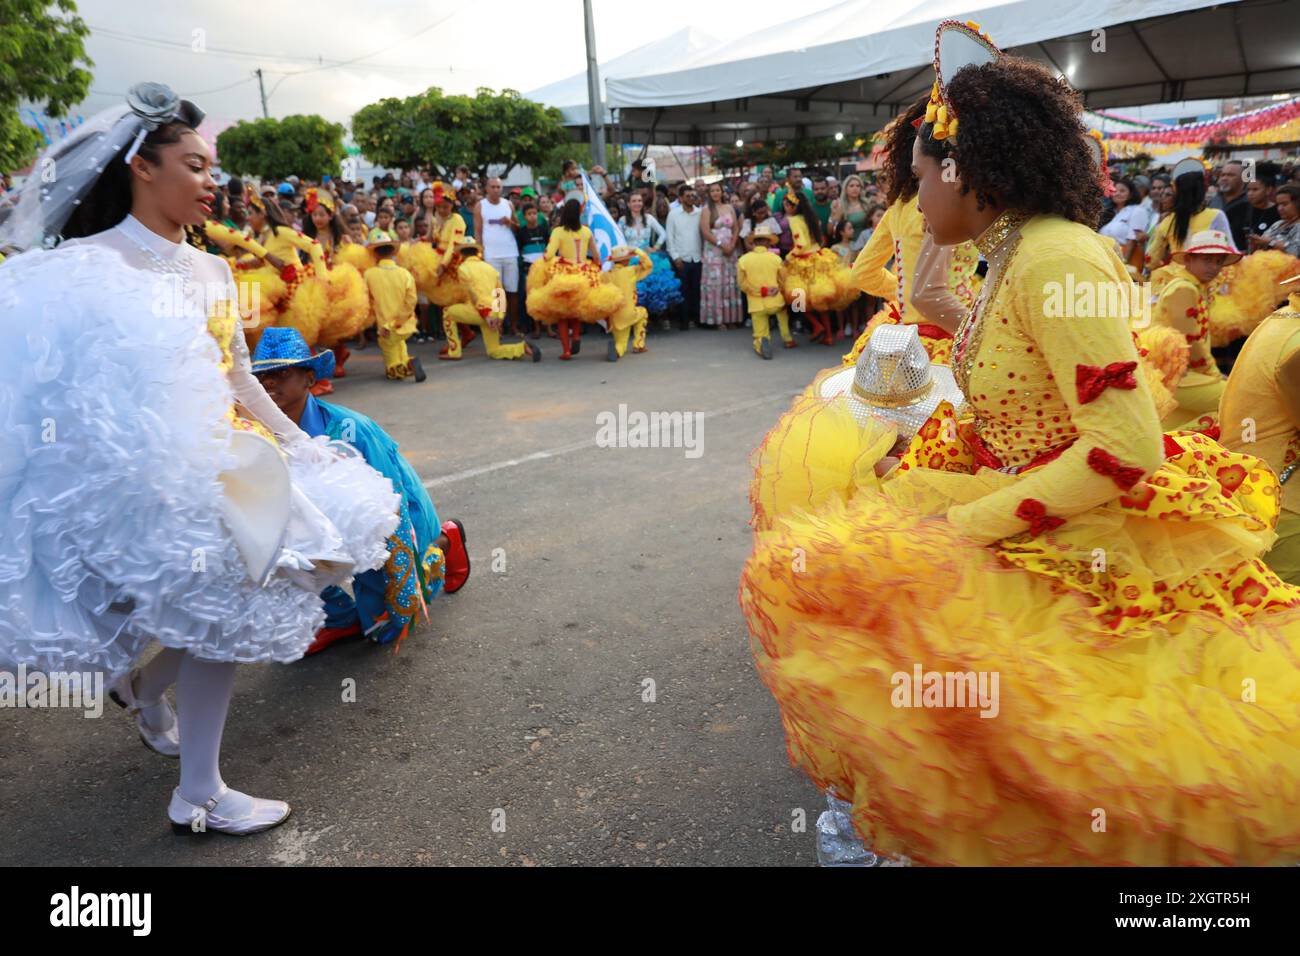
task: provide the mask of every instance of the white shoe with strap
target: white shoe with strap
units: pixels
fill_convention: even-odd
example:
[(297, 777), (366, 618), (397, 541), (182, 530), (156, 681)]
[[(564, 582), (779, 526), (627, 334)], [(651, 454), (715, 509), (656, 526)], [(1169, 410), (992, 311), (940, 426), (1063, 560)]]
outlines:
[(234, 791), (222, 784), (218, 792), (202, 804), (194, 804), (182, 798), (179, 788), (174, 790), (168, 810), (168, 817), (176, 834), (200, 834), (213, 831), (234, 835), (246, 835), (270, 829), (283, 823), (291, 814), (291, 807), (286, 802), (256, 798)]
[[(110, 699), (126, 710), (135, 721), (141, 740), (148, 748), (161, 755), (172, 758), (178, 758), (180, 754), (179, 730), (176, 714), (165, 696), (156, 701), (144, 701), (137, 698), (134, 687), (140, 671), (136, 668), (119, 678), (109, 690)], [(164, 730), (157, 730), (150, 726), (144, 713), (145, 708), (152, 710), (161, 708), (170, 726)]]

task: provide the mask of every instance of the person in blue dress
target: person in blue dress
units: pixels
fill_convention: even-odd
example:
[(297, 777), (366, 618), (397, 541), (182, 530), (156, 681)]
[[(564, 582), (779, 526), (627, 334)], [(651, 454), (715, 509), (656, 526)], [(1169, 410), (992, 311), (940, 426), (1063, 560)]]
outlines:
[(417, 473), (400, 453), (398, 443), (369, 417), (345, 407), (319, 400), (311, 393), (312, 385), (333, 375), (333, 354), (328, 349), (314, 354), (296, 329), (272, 327), (264, 331), (252, 358), (252, 370), (281, 410), (310, 436), (345, 443), (361, 455), (372, 468), (389, 478), (402, 500), (399, 526), (389, 539), (389, 559), (383, 568), (354, 576), (352, 596), (336, 585), (322, 592), (327, 621), (306, 653), (312, 654), (345, 637), (363, 635), (381, 645), (405, 637), (421, 608), (441, 592), (454, 593), (462, 587), (471, 572), (463, 522), (456, 520), (441, 521)]

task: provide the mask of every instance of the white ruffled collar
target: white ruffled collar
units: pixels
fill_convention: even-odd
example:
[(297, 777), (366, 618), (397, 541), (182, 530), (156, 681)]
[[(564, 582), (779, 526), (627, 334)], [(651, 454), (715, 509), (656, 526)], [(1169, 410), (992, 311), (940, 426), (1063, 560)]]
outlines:
[(183, 255), (187, 246), (185, 242), (174, 242), (154, 232), (129, 213), (116, 228), (138, 245), (165, 261), (174, 260)]

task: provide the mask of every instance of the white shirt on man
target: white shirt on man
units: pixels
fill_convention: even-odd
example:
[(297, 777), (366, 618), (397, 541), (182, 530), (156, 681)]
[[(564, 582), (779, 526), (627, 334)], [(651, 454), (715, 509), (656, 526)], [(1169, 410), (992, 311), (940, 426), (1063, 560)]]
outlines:
[(667, 250), (670, 258), (687, 262), (700, 262), (702, 254), (702, 236), (700, 228), (701, 207), (696, 207), (688, 212), (681, 206), (671, 210), (667, 219)]
[(513, 208), (509, 200), (502, 197), (495, 205), (486, 198), (479, 201), (479, 211), (483, 226), (483, 234), (480, 238), (483, 248), (482, 256), (486, 260), (515, 260), (518, 256), (518, 246), (513, 228), (492, 221), (500, 219), (513, 219)]

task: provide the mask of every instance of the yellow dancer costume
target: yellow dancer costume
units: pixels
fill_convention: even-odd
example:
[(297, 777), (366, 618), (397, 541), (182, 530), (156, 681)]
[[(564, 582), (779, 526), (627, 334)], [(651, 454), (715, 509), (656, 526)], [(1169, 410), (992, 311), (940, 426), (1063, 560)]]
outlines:
[(1291, 294), (1287, 307), (1273, 313), (1252, 332), (1239, 354), (1224, 389), (1220, 407), (1222, 443), (1231, 450), (1258, 456), (1286, 481), (1282, 484), (1281, 515), (1277, 527), (1278, 541), (1264, 559), (1281, 578), (1292, 584), (1300, 584), (1300, 480), (1290, 475), (1300, 457), (1300, 293)]
[(465, 240), (458, 245), (457, 252), (461, 257), (458, 273), (460, 282), (465, 289), (469, 301), (453, 304), (445, 308), (443, 314), (443, 325), (448, 344), (446, 359), (459, 360), (463, 353), (458, 323), (478, 327), (481, 331), (488, 358), (508, 360), (523, 358), (527, 351), (523, 342), (506, 345), (500, 343), (501, 322), (505, 315), (506, 298), (498, 270), (480, 258), (481, 247), (475, 240)]
[(779, 280), (782, 262), (774, 247), (781, 235), (775, 226), (767, 227), (770, 219), (754, 229), (752, 236), (755, 245), (754, 249), (740, 257), (737, 264), (738, 287), (746, 294), (748, 311), (750, 316), (754, 351), (763, 358), (771, 359), (771, 318), (776, 317), (780, 334), (785, 348), (795, 348), (795, 343), (789, 328), (789, 318)]
[(594, 240), (590, 228), (584, 225), (575, 231), (560, 226), (552, 230), (546, 251), (530, 268), (527, 280), (527, 307), (530, 315), (547, 324), (572, 319), (592, 323), (605, 321), (623, 305), (623, 295), (616, 289), (603, 282), (600, 267), (589, 258), (589, 251)]
[(853, 282), (851, 270), (843, 264), (835, 252), (814, 242), (803, 216), (795, 213), (787, 218), (793, 241), (792, 247), (784, 262), (781, 286), (787, 303), (801, 305), (808, 312), (828, 312), (847, 307), (856, 299), (859, 293)]
[[(1153, 273), (1172, 261), (1173, 254), (1181, 249), (1183, 244), (1179, 242), (1173, 231), (1176, 217), (1171, 213), (1158, 224), (1148, 241), (1146, 253), (1146, 265), (1149, 273)], [(1215, 222), (1222, 214), (1220, 210), (1206, 208), (1195, 213), (1190, 217), (1187, 234), (1189, 238), (1197, 233), (1215, 228)]]
[[(417, 322), (415, 311), (417, 296), (415, 280), (409, 272), (401, 267), (391, 258), (381, 258), (376, 266), (366, 273), (365, 278), (379, 334), (379, 343), (384, 361), (386, 374), (389, 379), (400, 380), (416, 374), (417, 369), (407, 349), (407, 340), (415, 331)], [(371, 248), (393, 251), (397, 243), (380, 241)]]
[[(617, 288), (622, 296), (622, 305), (610, 318), (612, 337), (607, 358), (616, 360), (626, 354), (629, 337), (634, 335), (634, 352), (644, 352), (648, 314), (645, 308), (637, 305), (637, 283), (653, 272), (653, 262), (648, 253), (638, 251), (626, 246), (619, 246), (611, 250), (609, 260), (612, 264), (611, 270), (604, 274), (606, 282)], [(637, 259), (635, 265), (628, 264), (633, 258)]]
[(272, 325), (289, 288), (279, 271), (265, 262), (266, 250), (256, 240), (215, 220), (204, 223), (204, 233), (221, 248), (232, 269), (237, 288), (236, 300), (241, 317), (243, 330), (250, 347), (255, 347), (263, 329)]
[[(466, 223), (459, 213), (452, 210), (445, 216), (436, 214), (430, 229), (431, 245), (423, 242), (415, 243), (407, 249), (405, 256), (410, 270), (416, 279), (418, 289), (435, 305), (442, 308), (467, 300), (467, 294), (456, 277), (460, 259), (457, 249), (466, 236)], [(455, 201), (450, 187), (442, 183), (435, 183), (433, 187), (436, 202)]]
[[(1277, 509), (1277, 479), (1256, 459), (1224, 450), (1202, 434), (1178, 433), (1164, 439), (1123, 317), (1082, 322), (1044, 318), (1044, 287), (1072, 272), (1078, 281), (1123, 282), (1122, 266), (1090, 229), (1049, 215), (1022, 223), (1004, 217), (979, 240), (992, 265), (987, 292), (956, 338), (953, 366), (976, 417), (952, 443), (936, 418), (921, 430), (901, 465), (879, 482), (867, 464), (894, 440), (871, 426), (846, 450), (846, 426), (815, 428), (808, 421), (827, 407), (802, 396), (760, 450), (755, 486), (780, 484), (743, 575), (741, 595), (761, 674), (781, 705), (792, 758), (822, 786), (853, 802), (855, 824), (877, 850), (932, 864), (1149, 864), (1290, 862), (1300, 850), (1292, 806), (1300, 732), (1293, 701), (1300, 699), (1300, 596), (1257, 559), (1272, 541)], [(983, 719), (970, 707), (894, 707), (900, 672), (910, 678), (916, 665), (924, 671), (1001, 675), (997, 719)], [(1265, 699), (1243, 701), (1243, 683), (1265, 673), (1276, 684)], [(1098, 806), (1107, 813), (1104, 833), (1093, 828)]]
[[(912, 303), (914, 271), (925, 235), (925, 222), (918, 206), (918, 198), (914, 193), (909, 199), (898, 198), (891, 204), (854, 262), (852, 272), (854, 285), (866, 294), (891, 300), (898, 308), (884, 308), (872, 318), (850, 352), (844, 356), (843, 364), (853, 366), (875, 327), (883, 323), (919, 324), (922, 341), (934, 362), (946, 362), (952, 340), (951, 333), (927, 321)], [(979, 260), (978, 251), (971, 242), (959, 244), (954, 250), (948, 283), (955, 296), (968, 308), (973, 302), (979, 283), (976, 271)], [(893, 259), (893, 271), (886, 265)]]
[(1220, 347), (1247, 336), (1287, 297), (1282, 283), (1300, 273), (1300, 260), (1280, 250), (1269, 249), (1251, 253), (1235, 265), (1225, 268), (1213, 285), (1209, 308), (1210, 337), (1212, 346)]
[(1179, 406), (1164, 418), (1164, 427), (1173, 428), (1196, 426), (1196, 430), (1208, 430), (1214, 436), (1214, 421), (1225, 381), (1211, 353), (1208, 312), (1210, 292), (1184, 265), (1186, 255), (1198, 252), (1230, 254), (1235, 262), (1238, 257), (1232, 250), (1231, 240), (1222, 233), (1207, 231), (1189, 237), (1187, 249), (1174, 253), (1174, 261), (1156, 272), (1152, 278), (1152, 288), (1157, 297), (1152, 317), (1153, 324), (1173, 329), (1185, 337), (1189, 350), (1187, 368), (1174, 393)]

